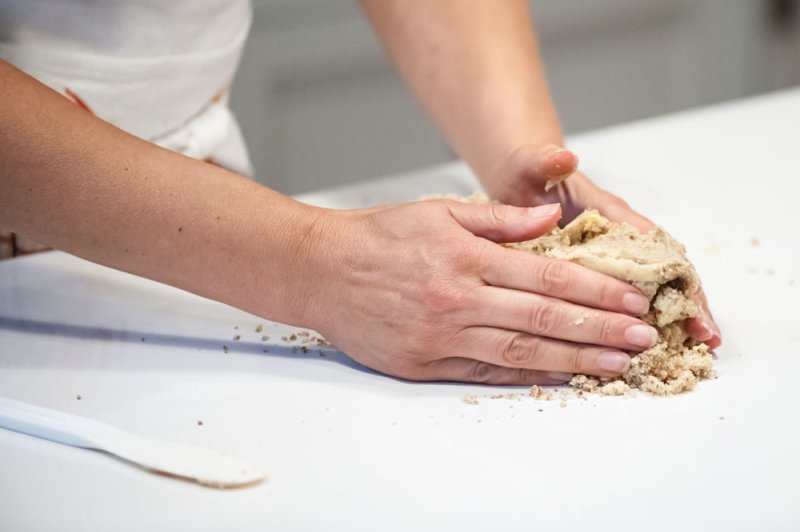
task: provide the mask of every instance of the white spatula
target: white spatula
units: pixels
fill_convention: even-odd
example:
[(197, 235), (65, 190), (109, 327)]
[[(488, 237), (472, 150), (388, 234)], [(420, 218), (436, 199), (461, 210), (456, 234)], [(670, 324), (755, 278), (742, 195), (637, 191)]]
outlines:
[(109, 425), (90, 419), (60, 412), (5, 398), (0, 398), (0, 427), (75, 447), (104, 451), (138, 465), (147, 470), (197, 482), (204, 485), (217, 488), (233, 488), (256, 484), (266, 478), (256, 466), (243, 460), (223, 454), (215, 450), (184, 444), (157, 440), (128, 433)]

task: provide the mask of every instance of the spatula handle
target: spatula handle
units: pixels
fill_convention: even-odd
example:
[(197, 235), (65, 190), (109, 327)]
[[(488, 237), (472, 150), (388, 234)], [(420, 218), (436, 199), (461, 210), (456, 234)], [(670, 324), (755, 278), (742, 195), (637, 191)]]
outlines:
[(103, 437), (113, 431), (112, 427), (90, 419), (61, 412), (6, 398), (0, 397), (0, 427), (64, 444), (84, 448), (97, 448)]

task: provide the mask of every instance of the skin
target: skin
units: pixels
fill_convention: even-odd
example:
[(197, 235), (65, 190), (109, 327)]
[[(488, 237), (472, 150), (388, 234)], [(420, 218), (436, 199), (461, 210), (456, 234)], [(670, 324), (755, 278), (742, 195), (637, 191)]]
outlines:
[[(103, 122), (4, 62), (0, 67), (0, 187), (8, 197), (0, 211), (0, 224), (39, 242), (109, 266), (169, 284), (273, 320), (316, 329), (355, 359), (386, 374), (417, 380), (450, 380), (504, 384), (551, 384), (565, 382), (576, 372), (615, 377), (629, 366), (627, 351), (641, 351), (655, 342), (655, 331), (635, 317), (647, 310), (647, 299), (627, 284), (576, 265), (501, 247), (495, 243), (530, 239), (547, 232), (597, 189), (573, 175), (546, 204), (541, 181), (570, 175), (577, 164), (572, 154), (561, 149), (558, 124), (541, 73), (523, 2), (408, 2), (383, 0), (365, 3), (365, 9), (410, 83), (434, 115), (460, 154), (470, 163), (493, 196), (527, 206), (463, 204), (449, 201), (428, 201), (336, 212), (304, 205), (233, 173), (159, 148)], [(569, 325), (587, 312), (596, 316), (579, 328)]]
[[(527, 3), (523, 0), (438, 0), (432, 3), (409, 0), (362, 0), (362, 4), (386, 49), (411, 87), (440, 126), (461, 158), (469, 164), (491, 197), (509, 205), (530, 206), (559, 202), (564, 210), (563, 222), (568, 222), (588, 207), (595, 208), (611, 220), (630, 223), (645, 232), (655, 225), (618, 197), (598, 187), (578, 170), (578, 156), (565, 148), (559, 121), (548, 90)], [(696, 298), (703, 314), (688, 322), (688, 333), (713, 348), (720, 346), (721, 334), (709, 311), (705, 296), (701, 291)], [(545, 191), (549, 182), (557, 185)]]

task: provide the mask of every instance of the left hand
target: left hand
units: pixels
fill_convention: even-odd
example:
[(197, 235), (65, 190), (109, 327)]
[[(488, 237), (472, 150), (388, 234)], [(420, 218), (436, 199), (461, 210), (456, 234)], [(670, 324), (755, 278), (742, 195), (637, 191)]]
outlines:
[[(514, 150), (484, 184), (489, 195), (502, 203), (517, 206), (534, 206), (551, 203), (561, 203), (563, 212), (562, 223), (568, 223), (587, 208), (594, 208), (610, 220), (617, 222), (627, 222), (644, 232), (654, 229), (654, 223), (631, 208), (623, 199), (600, 188), (578, 170), (578, 157), (570, 151), (560, 146), (549, 144), (538, 146), (527, 144)], [(721, 333), (710, 312), (705, 295), (701, 288), (695, 299), (701, 311), (700, 315), (688, 321), (686, 327), (688, 333), (697, 340), (706, 343), (712, 350), (721, 344)]]

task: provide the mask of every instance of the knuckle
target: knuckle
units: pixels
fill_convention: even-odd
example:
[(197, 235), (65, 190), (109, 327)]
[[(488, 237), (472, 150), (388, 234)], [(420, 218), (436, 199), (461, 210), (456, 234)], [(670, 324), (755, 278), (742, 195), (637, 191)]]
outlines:
[(616, 291), (612, 283), (606, 282), (601, 282), (597, 284), (597, 292), (596, 296), (599, 303), (607, 304), (622, 298), (620, 297), (614, 298)]
[(584, 348), (576, 345), (572, 345), (568, 347), (564, 357), (567, 367), (567, 371), (575, 373), (584, 371), (585, 360), (586, 360)]
[(492, 221), (496, 225), (505, 225), (509, 222), (510, 214), (510, 210), (508, 206), (500, 204), (489, 204), (489, 211)]
[(426, 316), (440, 319), (442, 314), (453, 310), (457, 308), (461, 299), (457, 287), (448, 281), (440, 279), (431, 279), (426, 285), (423, 291), (422, 298), (423, 309)]
[(517, 368), (519, 369), (515, 369), (512, 375), (512, 384), (526, 384), (531, 383), (536, 379), (532, 376), (536, 374), (530, 370), (522, 368)]
[(492, 365), (485, 362), (475, 361), (472, 365), (469, 370), (468, 380), (479, 383), (486, 383), (490, 381), (493, 376), (494, 368)]
[(597, 321), (597, 337), (599, 345), (610, 345), (612, 340), (613, 322), (612, 318), (608, 315), (602, 315)]
[(481, 274), (481, 272), (491, 267), (492, 258), (490, 252), (492, 251), (475, 239), (470, 239), (462, 242), (452, 248), (448, 254), (449, 261), (456, 273), (460, 275), (468, 275), (472, 276)]
[(412, 330), (407, 331), (405, 338), (405, 347), (408, 359), (420, 362), (427, 362), (436, 358), (434, 354), (438, 351), (442, 331), (432, 325), (433, 320), (425, 320)]
[(415, 369), (412, 364), (406, 363), (395, 362), (389, 364), (385, 371), (387, 373), (394, 376), (405, 379), (412, 380), (415, 374)]
[(561, 294), (566, 290), (569, 284), (570, 276), (569, 269), (565, 263), (557, 260), (547, 260), (539, 272), (540, 282), (543, 291), (549, 294)]
[(552, 302), (548, 301), (544, 301), (536, 305), (530, 307), (529, 323), (532, 331), (537, 334), (544, 335), (548, 335), (556, 329), (561, 319), (561, 312), (558, 306)]
[(469, 265), (471, 272), (475, 274), (481, 279), (485, 279), (498, 269), (497, 250), (497, 246), (493, 244), (489, 244), (485, 246), (481, 245), (474, 248), (472, 252), (468, 254)]
[(426, 375), (423, 367), (417, 364), (409, 363), (399, 363), (391, 366), (389, 373), (400, 378), (413, 381), (424, 380)]
[(532, 341), (528, 338), (519, 334), (515, 334), (503, 345), (501, 354), (503, 362), (513, 367), (525, 366), (536, 363), (541, 357), (541, 343), (537, 341)]

